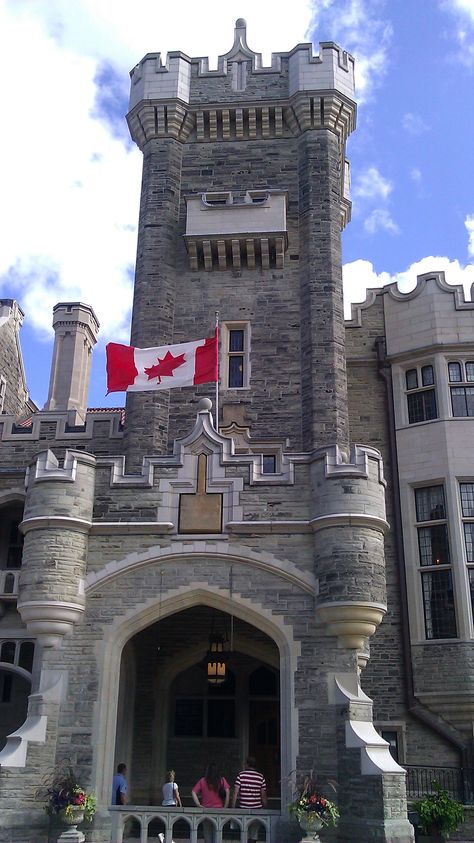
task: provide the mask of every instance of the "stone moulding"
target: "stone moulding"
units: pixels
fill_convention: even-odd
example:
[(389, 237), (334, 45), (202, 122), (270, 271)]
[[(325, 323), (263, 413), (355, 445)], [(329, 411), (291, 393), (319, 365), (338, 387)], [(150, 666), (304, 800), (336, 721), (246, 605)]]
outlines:
[[(334, 690), (334, 703), (348, 705), (349, 709), (349, 717), (345, 725), (345, 742), (348, 749), (360, 748), (361, 757), (361, 775), (379, 775), (385, 773), (398, 773), (406, 775), (406, 771), (395, 761), (390, 752), (388, 742), (376, 731), (372, 721), (372, 701), (362, 690), (358, 682), (354, 683), (354, 677), (336, 674), (334, 678), (335, 688), (331, 689), (331, 694)], [(353, 683), (356, 686), (352, 689), (347, 686)], [(359, 712), (359, 717), (355, 716)]]
[(85, 611), (83, 605), (61, 601), (49, 601), (31, 601), (19, 602), (17, 607), (23, 621), (27, 626), (28, 632), (36, 637), (44, 647), (57, 647), (65, 634), (69, 632)]
[(77, 474), (77, 468), (78, 462), (91, 466), (95, 466), (96, 462), (96, 458), (92, 455), (82, 451), (66, 450), (62, 469), (58, 460), (52, 451), (48, 449), (38, 454), (35, 462), (27, 468), (25, 482), (27, 488), (30, 482), (49, 481), (53, 480), (67, 482), (75, 482)]
[(3, 767), (25, 767), (28, 744), (31, 741), (44, 743), (46, 739), (47, 715), (29, 716), (21, 727), (7, 737), (7, 742), (0, 754), (0, 765)]
[(338, 527), (365, 527), (377, 530), (385, 534), (390, 530), (390, 525), (386, 520), (380, 517), (366, 513), (353, 513), (347, 512), (345, 513), (337, 513), (315, 517), (309, 522), (311, 527), (314, 532), (327, 528)]
[(381, 622), (387, 610), (386, 605), (369, 602), (355, 601), (336, 601), (332, 603), (320, 604), (316, 606), (316, 619), (325, 625), (327, 636), (337, 636), (339, 648), (362, 649), (366, 639), (374, 634)]
[(65, 516), (55, 516), (50, 515), (46, 516), (36, 516), (24, 519), (19, 526), (24, 535), (32, 530), (50, 528), (65, 529), (83, 533), (88, 533), (91, 527), (91, 522), (85, 519), (76, 518)]

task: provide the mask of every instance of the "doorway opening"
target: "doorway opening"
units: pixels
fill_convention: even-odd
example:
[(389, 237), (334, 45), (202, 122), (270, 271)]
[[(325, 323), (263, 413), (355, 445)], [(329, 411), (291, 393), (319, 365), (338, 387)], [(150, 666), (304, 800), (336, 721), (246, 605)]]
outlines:
[[(256, 758), (258, 768), (266, 778), (270, 808), (280, 808), (280, 657), (277, 645), (268, 635), (245, 621), (205, 605), (198, 605), (165, 617), (136, 634), (127, 643), (122, 652), (116, 742), (115, 763), (125, 762), (129, 770), (130, 803), (138, 805), (160, 805), (167, 770), (174, 769), (183, 804), (192, 806), (191, 789), (203, 775), (207, 764), (214, 760), (231, 786), (249, 754)], [(206, 660), (211, 630), (222, 635), (226, 660), (226, 678), (215, 685), (208, 681)]]

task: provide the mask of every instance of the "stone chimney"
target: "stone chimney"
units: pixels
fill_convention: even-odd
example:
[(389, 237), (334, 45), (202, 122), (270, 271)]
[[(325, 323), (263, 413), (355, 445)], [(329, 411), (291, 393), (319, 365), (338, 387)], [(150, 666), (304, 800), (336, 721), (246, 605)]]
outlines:
[(44, 409), (50, 411), (71, 411), (69, 424), (81, 424), (85, 422), (92, 355), (92, 348), (96, 344), (99, 327), (99, 323), (92, 308), (88, 305), (80, 302), (62, 302), (53, 307), (53, 327), (55, 331), (55, 339), (48, 397)]

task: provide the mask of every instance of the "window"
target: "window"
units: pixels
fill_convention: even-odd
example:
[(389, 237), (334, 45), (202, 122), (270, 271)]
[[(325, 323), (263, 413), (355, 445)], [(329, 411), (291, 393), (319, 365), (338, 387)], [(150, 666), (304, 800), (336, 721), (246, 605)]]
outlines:
[(464, 542), (466, 561), (468, 565), (468, 571), (473, 619), (474, 617), (474, 482), (460, 484), (461, 510), (463, 524)]
[(390, 753), (396, 762), (398, 763), (400, 759), (399, 738), (399, 733), (397, 730), (385, 729), (381, 729), (381, 737), (388, 742), (389, 746)]
[(452, 575), (450, 564), (448, 529), (446, 513), (444, 488), (441, 484), (415, 489), (416, 527), (424, 611), (425, 631), (427, 639), (452, 638), (457, 636)]
[(249, 387), (249, 323), (228, 323), (223, 325), (223, 352), (224, 356), (223, 373), (223, 384), (224, 388), (240, 389)]
[(409, 423), (412, 424), (437, 418), (437, 413), (434, 374), (434, 370), (432, 365), (425, 365), (420, 367), (407, 370), (405, 375), (407, 396), (407, 400)]
[(276, 454), (262, 454), (262, 474), (276, 474)]
[(19, 530), (19, 526), (23, 517), (23, 508), (17, 504), (12, 504), (0, 509), (0, 569), (17, 569), (21, 567), (23, 544), (23, 536)]
[[(231, 738), (235, 737), (236, 711), (235, 695), (236, 691), (235, 676), (228, 668), (226, 681), (219, 685), (213, 686), (208, 684), (201, 670), (194, 667), (183, 672), (177, 679), (178, 684), (174, 707), (174, 737), (194, 737)], [(187, 689), (186, 696), (181, 694)]]
[(470, 361), (462, 362), (456, 361), (448, 363), (448, 375), (450, 386), (452, 410), (453, 416), (460, 417), (474, 417), (474, 362)]

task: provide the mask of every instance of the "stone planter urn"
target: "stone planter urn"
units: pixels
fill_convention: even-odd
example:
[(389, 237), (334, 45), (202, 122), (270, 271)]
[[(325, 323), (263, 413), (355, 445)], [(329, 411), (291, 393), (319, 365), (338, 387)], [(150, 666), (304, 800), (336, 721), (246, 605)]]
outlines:
[(66, 814), (65, 809), (59, 813), (62, 823), (69, 827), (62, 833), (58, 839), (58, 843), (84, 843), (85, 839), (83, 832), (77, 829), (77, 825), (83, 822), (84, 818), (84, 808), (79, 805), (74, 805), (69, 807), (73, 809)]
[(316, 817), (314, 819), (310, 819), (305, 817), (306, 818), (299, 819), (299, 824), (304, 834), (304, 836), (301, 843), (317, 843), (321, 843), (321, 841), (318, 833), (323, 826), (322, 820)]

